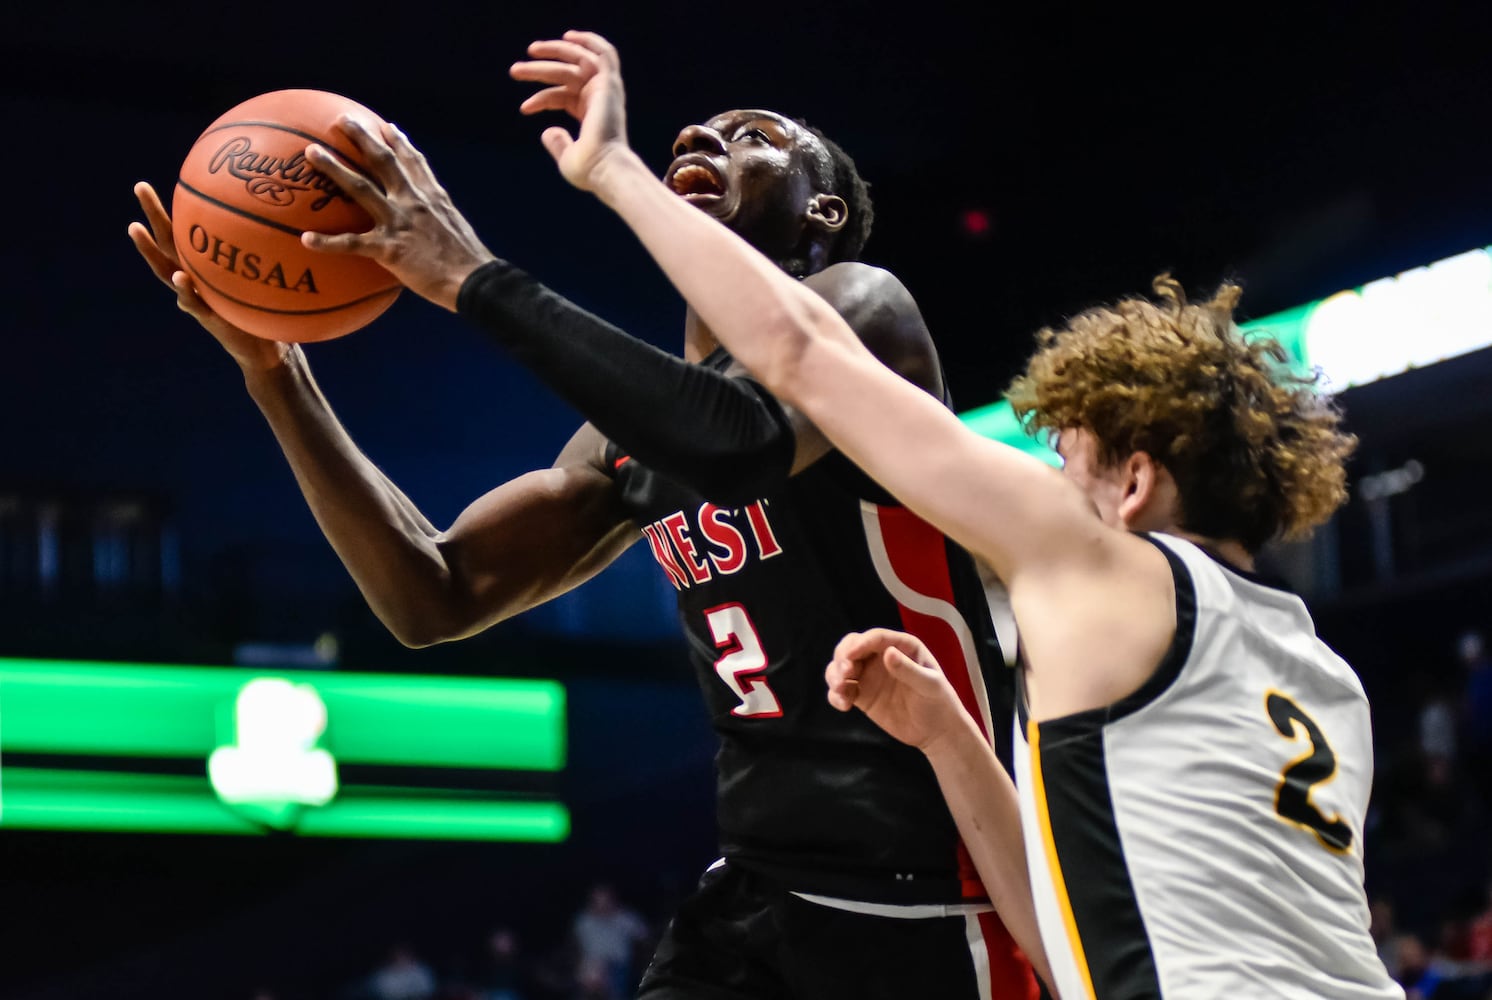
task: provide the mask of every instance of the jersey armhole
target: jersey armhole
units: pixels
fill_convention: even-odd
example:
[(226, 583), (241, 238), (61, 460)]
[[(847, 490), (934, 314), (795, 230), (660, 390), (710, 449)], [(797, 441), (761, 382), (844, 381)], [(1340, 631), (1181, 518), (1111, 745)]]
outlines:
[[(1175, 591), (1176, 627), (1172, 641), (1153, 672), (1135, 691), (1110, 704), (1040, 723), (1044, 743), (1083, 736), (1099, 730), (1106, 724), (1120, 720), (1153, 703), (1175, 684), (1190, 656), (1196, 633), (1197, 611), (1196, 590), (1191, 572), (1182, 559), (1164, 543), (1148, 534), (1138, 535), (1158, 548), (1166, 559), (1171, 571)], [(1020, 706), (1022, 726), (1026, 722), (1023, 692)]]
[(1175, 593), (1176, 629), (1171, 644), (1154, 672), (1137, 690), (1111, 706), (1110, 721), (1126, 716), (1152, 703), (1169, 689), (1176, 681), (1190, 656), (1196, 633), (1197, 603), (1195, 584), (1190, 570), (1180, 556), (1158, 539), (1148, 534), (1140, 536), (1153, 545), (1164, 555), (1171, 570)]

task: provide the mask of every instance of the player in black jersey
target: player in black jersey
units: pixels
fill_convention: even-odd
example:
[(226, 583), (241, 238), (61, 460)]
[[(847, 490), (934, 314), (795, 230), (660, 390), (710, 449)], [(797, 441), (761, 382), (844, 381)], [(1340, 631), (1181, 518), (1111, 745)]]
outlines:
[[(844, 632), (884, 626), (910, 630), (929, 642), (987, 737), (1008, 739), (1011, 680), (1000, 662), (979, 582), (969, 557), (900, 506), (833, 450), (813, 426), (746, 377), (691, 308), (685, 321), (685, 361), (657, 350), (579, 309), (485, 249), (452, 205), (420, 154), (390, 125), (373, 135), (349, 124), (348, 136), (366, 152), (381, 190), (312, 146), (311, 161), (370, 210), (377, 227), (368, 234), (306, 237), (315, 248), (373, 255), (418, 293), (477, 322), (589, 418), (551, 468), (514, 479), (476, 501), (445, 531), (438, 530), (357, 450), (319, 393), (300, 348), (251, 338), (210, 313), (171, 254), (170, 219), (148, 185), (137, 189), (151, 227), (131, 226), (136, 245), (179, 300), (237, 359), (324, 532), (380, 618), (404, 642), (417, 646), (467, 636), (584, 582), (641, 536), (678, 592), (680, 618), (721, 745), (717, 765), (721, 859), (672, 922), (640, 989), (649, 1000), (695, 997), (1034, 997), (1032, 970), (993, 914), (926, 761), (859, 715), (835, 712), (823, 698), (822, 668)], [(915, 303), (894, 276), (855, 261), (869, 229), (870, 204), (850, 158), (815, 130), (774, 112), (738, 109), (682, 130), (661, 192), (713, 215), (836, 308), (880, 359), (946, 403), (941, 368)], [(515, 77), (553, 84), (524, 103), (527, 112), (553, 107), (559, 79), (589, 51), (570, 38), (534, 44)], [(553, 152), (562, 130), (550, 129), (543, 140)]]

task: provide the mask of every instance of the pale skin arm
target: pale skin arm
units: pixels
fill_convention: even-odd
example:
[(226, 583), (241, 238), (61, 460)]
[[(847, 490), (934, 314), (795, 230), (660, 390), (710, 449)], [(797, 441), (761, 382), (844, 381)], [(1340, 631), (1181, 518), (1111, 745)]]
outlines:
[(152, 271), (176, 293), (178, 306), (207, 329), (239, 365), (251, 395), (274, 432), (316, 520), (377, 616), (402, 643), (418, 647), (469, 635), (577, 586), (607, 565), (639, 537), (614, 495), (614, 483), (601, 468), (603, 440), (590, 426), (580, 429), (550, 469), (531, 472), (495, 489), (469, 506), (446, 531), (439, 530), (356, 446), (323, 397), (299, 347), (256, 338), (224, 322), (200, 298), (176, 259), (169, 217), (153, 189), (143, 183), (135, 188), (149, 226), (131, 223), (129, 235)]
[[(989, 523), (1062, 520), (1064, 527), (1085, 527), (1088, 540), (1102, 536), (1102, 525), (1085, 510), (1081, 497), (1042, 463), (964, 431), (956, 416), (876, 363), (836, 312), (726, 228), (685, 203), (654, 178), (626, 142), (623, 92), (616, 49), (596, 34), (570, 31), (562, 40), (534, 43), (529, 52), (540, 59), (513, 67), (514, 77), (550, 84), (523, 103), (522, 111), (564, 110), (581, 122), (578, 137), (557, 126), (546, 129), (541, 139), (568, 181), (597, 195), (623, 218), (678, 289), (732, 353), (774, 392), (808, 414), (833, 441), (913, 508), (929, 515), (955, 538), (984, 543), (974, 546), (1008, 583), (1044, 540), (1018, 529), (987, 539)], [(1006, 518), (990, 519), (990, 510), (1006, 511)], [(1056, 503), (1056, 517), (1041, 516)]]
[(905, 633), (876, 629), (843, 637), (826, 672), (829, 702), (842, 712), (858, 708), (892, 736), (921, 750), (931, 763), (946, 802), (1002, 921), (1044, 982), (1053, 983), (1035, 915), (1015, 786), (971, 715), (960, 704), (935, 660), (920, 640)]
[(775, 394), (803, 412), (835, 445), (917, 513), (990, 564), (1008, 588), (1032, 672), (1031, 705), (1039, 718), (1108, 703), (1133, 690), (1155, 669), (1174, 631), (1174, 593), (1168, 565), (1152, 545), (1102, 521), (1091, 501), (1060, 472), (1018, 451), (971, 433), (945, 408), (876, 361), (834, 310), (719, 223), (680, 200), (653, 176), (627, 144), (619, 62), (614, 47), (595, 34), (569, 31), (563, 39), (530, 46), (537, 61), (515, 65), (513, 76), (550, 84), (523, 103), (523, 112), (564, 111), (581, 122), (575, 137), (559, 126), (546, 129), (541, 139), (568, 181), (594, 193), (619, 214), (722, 343)]

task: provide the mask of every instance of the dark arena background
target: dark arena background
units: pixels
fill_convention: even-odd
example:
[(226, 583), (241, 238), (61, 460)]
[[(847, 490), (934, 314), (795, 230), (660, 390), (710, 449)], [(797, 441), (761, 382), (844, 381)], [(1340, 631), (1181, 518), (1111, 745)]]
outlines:
[[(877, 223), (865, 257), (896, 272), (922, 304), (962, 411), (994, 403), (1030, 348), (1032, 331), (1089, 304), (1143, 291), (1165, 269), (1198, 294), (1236, 276), (1247, 319), (1278, 317), (1328, 372), (1362, 448), (1351, 468), (1353, 500), (1311, 543), (1272, 550), (1270, 560), (1307, 596), (1323, 636), (1358, 669), (1374, 706), (1377, 779), (1365, 853), (1375, 932), (1393, 970), (1427, 997), (1483, 997), (1492, 959), (1492, 506), (1488, 500), (1492, 434), (1492, 64), (1485, 52), (1492, 16), (1434, 5), (1200, 8), (1126, 15), (1121, 6), (841, 5), (460, 4), (431, 0), (402, 7), (38, 3), (7, 14), (0, 50), (7, 296), (0, 396), (0, 883), (6, 910), (0, 995), (9, 998), (562, 998), (608, 994), (577, 979), (571, 927), (602, 885), (639, 918), (637, 956), (713, 856), (712, 738), (672, 615), (672, 590), (641, 544), (581, 590), (465, 641), (417, 651), (401, 647), (372, 616), (319, 532), (232, 362), (155, 281), (126, 238), (137, 179), (169, 192), (182, 157), (205, 125), (241, 99), (292, 86), (350, 95), (404, 128), (491, 248), (592, 310), (666, 349), (679, 350), (683, 304), (617, 219), (561, 180), (517, 106), (529, 89), (506, 78), (528, 41), (580, 26), (606, 33), (622, 51), (632, 143), (661, 173), (677, 129), (727, 108), (762, 106), (806, 117), (848, 148), (873, 186)], [(579, 418), (465, 324), (408, 293), (368, 329), (308, 350), (322, 387), (358, 444), (440, 526), (490, 487), (552, 461)], [(206, 762), (254, 673), (306, 681), (335, 724), (360, 704), (361, 752), (340, 758), (338, 807), (234, 808), (214, 797)], [(528, 722), (542, 751), (484, 759), (479, 749), (530, 694), (547, 706)], [(1339, 294), (1331, 328), (1297, 309)], [(1352, 297), (1380, 308), (1356, 327), (1338, 315)]]

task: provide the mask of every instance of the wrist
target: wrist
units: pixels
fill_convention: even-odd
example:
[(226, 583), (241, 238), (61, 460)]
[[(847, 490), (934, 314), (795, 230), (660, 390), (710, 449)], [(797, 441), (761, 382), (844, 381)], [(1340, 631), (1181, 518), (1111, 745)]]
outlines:
[(270, 363), (240, 364), (248, 391), (253, 398), (260, 400), (282, 389), (288, 379), (292, 379), (298, 371), (304, 368), (304, 355), (298, 345), (289, 343), (273, 343), (278, 349), (277, 360)]
[(488, 251), (478, 255), (474, 255), (449, 271), (447, 275), (427, 297), (434, 303), (452, 313), (459, 313), (460, 292), (472, 275), (485, 266), (499, 259)]
[(927, 742), (919, 746), (919, 750), (935, 765), (962, 756), (972, 745), (987, 746), (987, 739), (974, 720), (959, 704), (952, 704), (941, 723), (936, 727), (932, 736)]
[(611, 146), (597, 161), (591, 172), (591, 190), (600, 200), (613, 210), (617, 210), (617, 201), (629, 185), (642, 178), (652, 181), (656, 180), (641, 159), (632, 148), (624, 143), (618, 143)]

